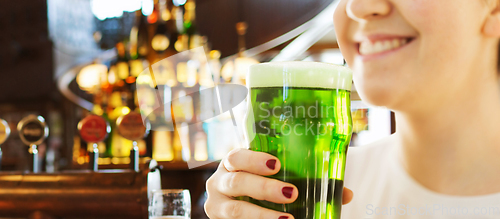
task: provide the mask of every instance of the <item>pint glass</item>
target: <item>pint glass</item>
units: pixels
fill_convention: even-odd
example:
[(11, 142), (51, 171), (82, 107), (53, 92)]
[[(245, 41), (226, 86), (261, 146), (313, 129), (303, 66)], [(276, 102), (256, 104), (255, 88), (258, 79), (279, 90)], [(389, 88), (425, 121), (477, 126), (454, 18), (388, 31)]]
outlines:
[(350, 92), (352, 81), (352, 72), (346, 67), (323, 63), (309, 62), (279, 62), (259, 64), (251, 66), (247, 80), (247, 85), (249, 89), (248, 112), (246, 120), (246, 133), (250, 143), (249, 150), (265, 152), (277, 157), (282, 164), (281, 169), (277, 174), (269, 177), (293, 184), (298, 188), (298, 199), (290, 204), (277, 204), (245, 197), (245, 200), (263, 207), (292, 214), (297, 219), (336, 219), (340, 217), (346, 154), (352, 131), (352, 123), (350, 107)]

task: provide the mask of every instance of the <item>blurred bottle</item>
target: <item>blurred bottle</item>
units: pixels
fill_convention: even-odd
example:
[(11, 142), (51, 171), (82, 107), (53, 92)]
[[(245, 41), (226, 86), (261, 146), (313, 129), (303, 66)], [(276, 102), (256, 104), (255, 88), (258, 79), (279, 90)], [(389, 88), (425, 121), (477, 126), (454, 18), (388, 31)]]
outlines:
[(179, 62), (177, 65), (177, 81), (180, 83), (186, 83), (188, 79), (188, 67), (187, 62)]
[(158, 53), (162, 53), (166, 52), (170, 54), (167, 55), (172, 55), (169, 48), (172, 48), (171, 44), (176, 41), (171, 41), (175, 34), (175, 27), (173, 31), (170, 23), (168, 22), (172, 20), (172, 15), (168, 9), (166, 0), (159, 0), (157, 4), (155, 4), (154, 13), (158, 14), (158, 18), (154, 24), (151, 24), (155, 30), (152, 36), (151, 41), (151, 48)]
[(221, 70), (222, 66), (220, 60), (221, 55), (220, 51), (216, 50), (213, 50), (209, 52), (208, 61), (209, 66), (212, 73), (212, 79), (215, 85), (219, 84), (221, 81)]
[(186, 76), (186, 80), (183, 84), (184, 87), (188, 87), (187, 88), (196, 86), (198, 82), (198, 75), (200, 67), (200, 61), (195, 59), (188, 61), (186, 67), (187, 67), (185, 72)]
[[(178, 152), (180, 150), (181, 159), (184, 161), (190, 161), (191, 159), (192, 150), (190, 137), (190, 133), (189, 126), (185, 123), (180, 124), (182, 125), (176, 127), (177, 133), (177, 139), (178, 137), (176, 148)], [(180, 141), (181, 145), (178, 144)], [(174, 141), (175, 143), (175, 138)]]
[(172, 146), (172, 137), (173, 133), (172, 131), (164, 130), (156, 130), (152, 133), (153, 137), (153, 149), (152, 158), (158, 161), (170, 161), (174, 160), (174, 154)]
[(201, 46), (202, 40), (198, 32), (198, 28), (197, 27), (195, 17), (196, 19), (196, 15), (195, 8), (196, 10), (196, 5), (194, 0), (188, 0), (184, 6), (185, 10), (184, 19), (183, 25), (184, 29), (183, 33), (188, 36), (188, 41), (189, 49), (195, 48)]
[(199, 123), (196, 126), (196, 133), (194, 136), (194, 151), (192, 159), (193, 159), (197, 161), (204, 161), (208, 160), (207, 136), (207, 135), (203, 129), (202, 125), (203, 124)]
[(179, 133), (179, 128), (181, 127), (179, 127), (175, 129), (173, 135), (173, 150), (174, 156), (173, 160), (176, 161), (183, 161), (183, 143), (181, 139), (181, 135)]
[(184, 33), (184, 12), (180, 5), (175, 5), (175, 3), (171, 11), (171, 15), (172, 15), (175, 22), (175, 27), (178, 33)]
[(146, 17), (142, 15), (141, 11), (136, 11), (136, 20), (134, 25), (131, 30), (129, 42), (130, 48), (130, 55), (129, 55), (132, 60), (137, 59), (141, 59), (147, 56), (150, 50), (149, 43), (149, 37), (147, 19)]
[[(59, 169), (59, 160), (60, 156), (59, 151), (63, 141), (63, 125), (64, 123), (60, 111), (54, 109), (50, 109), (48, 117), (48, 125), (51, 129), (50, 131), (50, 135), (47, 141), (48, 145), (47, 151), (45, 159), (45, 170), (50, 173), (55, 172)], [(1, 156), (1, 151), (0, 154)]]
[(208, 159), (213, 160), (220, 160), (224, 158), (227, 154), (230, 151), (234, 148), (237, 138), (235, 134), (230, 116), (222, 114), (203, 123), (203, 128), (207, 135), (207, 148)]
[(175, 131), (173, 139), (174, 159), (178, 161), (190, 161), (192, 150), (191, 152), (190, 130), (188, 125), (193, 121), (194, 117), (194, 109), (193, 100), (192, 96), (187, 93), (188, 90), (180, 84), (173, 90), (174, 94), (172, 100), (172, 108), (173, 116), (175, 123)]

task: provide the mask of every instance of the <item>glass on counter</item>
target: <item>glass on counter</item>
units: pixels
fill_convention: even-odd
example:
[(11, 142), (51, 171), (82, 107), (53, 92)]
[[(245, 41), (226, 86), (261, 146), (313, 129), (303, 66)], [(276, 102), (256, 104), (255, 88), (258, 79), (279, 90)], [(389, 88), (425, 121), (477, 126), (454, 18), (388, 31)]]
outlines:
[(191, 199), (189, 190), (175, 189), (173, 190), (157, 190), (153, 191), (149, 205), (149, 219), (191, 219)]

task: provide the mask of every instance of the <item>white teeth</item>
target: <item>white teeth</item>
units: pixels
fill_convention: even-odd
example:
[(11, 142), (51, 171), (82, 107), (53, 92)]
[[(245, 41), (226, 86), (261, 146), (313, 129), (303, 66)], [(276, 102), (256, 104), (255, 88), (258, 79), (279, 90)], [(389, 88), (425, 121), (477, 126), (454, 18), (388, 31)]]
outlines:
[(377, 41), (373, 43), (369, 41), (364, 41), (360, 43), (360, 45), (359, 50), (361, 55), (367, 55), (384, 52), (398, 48), (408, 43), (407, 39), (400, 38), (402, 39), (385, 40), (381, 41)]
[(374, 52), (379, 52), (383, 50), (383, 47), (382, 42), (378, 41), (377, 41), (372, 48)]
[(400, 40), (396, 39), (392, 40), (393, 49), (394, 48), (396, 48), (400, 46)]
[(392, 42), (390, 41), (383, 41), (383, 47), (382, 51), (385, 51), (390, 49), (394, 47), (392, 47)]

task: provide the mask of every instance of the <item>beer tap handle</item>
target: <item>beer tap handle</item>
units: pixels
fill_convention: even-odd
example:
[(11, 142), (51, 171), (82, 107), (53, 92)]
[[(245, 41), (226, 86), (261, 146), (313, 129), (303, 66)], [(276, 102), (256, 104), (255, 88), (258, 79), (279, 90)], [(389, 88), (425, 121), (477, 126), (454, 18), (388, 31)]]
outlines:
[(32, 172), (34, 173), (38, 173), (40, 171), (39, 166), (39, 161), (37, 145), (33, 145), (35, 144), (31, 145), (30, 144), (29, 152), (32, 158), (33, 163), (32, 166)]
[(135, 171), (138, 172), (139, 172), (139, 149), (137, 145), (137, 141), (133, 141), (133, 146), (130, 152), (130, 168)]
[(94, 171), (98, 171), (98, 164), (99, 152), (98, 145), (97, 143), (93, 143), (93, 147), (91, 151), (89, 151), (89, 166), (90, 170)]

